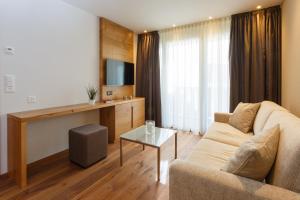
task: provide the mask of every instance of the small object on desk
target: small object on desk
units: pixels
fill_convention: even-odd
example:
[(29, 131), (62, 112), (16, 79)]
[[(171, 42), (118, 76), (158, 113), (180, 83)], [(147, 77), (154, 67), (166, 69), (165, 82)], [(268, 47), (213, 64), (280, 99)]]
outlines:
[(105, 103), (113, 103), (115, 101), (111, 100), (106, 100)]
[(89, 104), (94, 105), (96, 101), (96, 96), (98, 91), (96, 87), (90, 86), (89, 86), (86, 88), (89, 99)]
[(95, 99), (90, 99), (89, 102), (90, 105), (95, 105), (96, 101)]
[(134, 98), (131, 96), (123, 96), (123, 100), (132, 100)]

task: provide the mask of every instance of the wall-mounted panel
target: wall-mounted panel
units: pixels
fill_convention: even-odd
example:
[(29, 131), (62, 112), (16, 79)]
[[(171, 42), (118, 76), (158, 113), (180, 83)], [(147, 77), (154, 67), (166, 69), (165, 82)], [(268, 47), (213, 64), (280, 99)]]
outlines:
[[(109, 58), (127, 62), (134, 63), (134, 32), (124, 27), (104, 18), (100, 18), (100, 61), (99, 65), (100, 79), (100, 83), (99, 87), (101, 92), (100, 96), (102, 100), (120, 99), (124, 96), (134, 96), (134, 85), (126, 86), (105, 86), (105, 73), (106, 75), (105, 66), (105, 61)], [(112, 95), (108, 97), (107, 92), (112, 91)]]

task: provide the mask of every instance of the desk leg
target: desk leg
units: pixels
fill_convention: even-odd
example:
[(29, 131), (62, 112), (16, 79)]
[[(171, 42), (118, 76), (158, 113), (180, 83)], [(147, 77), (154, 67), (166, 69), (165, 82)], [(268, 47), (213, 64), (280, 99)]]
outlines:
[(122, 140), (120, 137), (120, 166), (124, 165), (123, 164), (123, 160), (122, 149)]
[(145, 145), (141, 145), (143, 146), (143, 152), (145, 149)]
[(157, 150), (157, 180), (159, 183), (160, 179), (160, 147), (158, 147)]
[(8, 155), (9, 165), (8, 163), (10, 177), (14, 179), (15, 179), (16, 183), (20, 186), (19, 187), (23, 188), (27, 186), (27, 124), (26, 122), (22, 122), (14, 118), (9, 116), (7, 119), (8, 135)]
[(175, 159), (177, 159), (177, 131), (175, 134)]

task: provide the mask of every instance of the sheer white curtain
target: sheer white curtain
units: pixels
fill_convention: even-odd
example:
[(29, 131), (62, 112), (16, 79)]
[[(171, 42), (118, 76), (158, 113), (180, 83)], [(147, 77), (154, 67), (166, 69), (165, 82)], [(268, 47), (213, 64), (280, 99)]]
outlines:
[(208, 126), (213, 120), (213, 112), (228, 112), (229, 108), (229, 63), (228, 59), (229, 47), (230, 23), (230, 17), (174, 28), (160, 31), (160, 57), (161, 79), (162, 120), (163, 127), (173, 127), (178, 129), (205, 132)]

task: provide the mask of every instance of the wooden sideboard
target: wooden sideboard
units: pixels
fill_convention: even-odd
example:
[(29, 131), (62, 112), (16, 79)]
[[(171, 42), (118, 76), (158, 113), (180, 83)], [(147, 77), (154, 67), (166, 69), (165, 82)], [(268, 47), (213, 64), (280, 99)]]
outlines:
[(106, 107), (102, 109), (101, 108), (100, 117), (100, 124), (101, 124), (108, 127), (109, 133), (109, 142), (112, 143), (117, 139), (119, 138), (120, 134), (121, 134), (139, 126), (143, 125), (145, 121), (145, 102), (144, 98), (139, 98), (141, 99), (137, 99), (116, 104), (115, 106)]
[(14, 179), (18, 185), (22, 188), (27, 186), (27, 124), (34, 121), (63, 116), (93, 110), (99, 110), (100, 120), (100, 124), (108, 127), (109, 142), (112, 143), (123, 133), (144, 124), (145, 118), (145, 98), (135, 98), (131, 100), (115, 100), (110, 103), (97, 102), (95, 105), (83, 104), (70, 105), (66, 106), (36, 110), (7, 114), (8, 142), (8, 168), (10, 177)]

